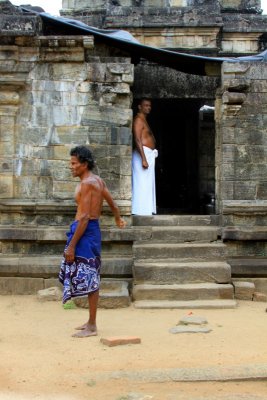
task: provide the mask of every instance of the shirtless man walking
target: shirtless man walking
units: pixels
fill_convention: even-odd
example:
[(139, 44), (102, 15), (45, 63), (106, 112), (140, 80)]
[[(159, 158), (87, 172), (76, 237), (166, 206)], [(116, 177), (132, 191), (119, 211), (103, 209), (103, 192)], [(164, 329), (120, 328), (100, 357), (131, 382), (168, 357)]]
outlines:
[(81, 182), (76, 188), (75, 197), (77, 205), (77, 210), (75, 220), (70, 226), (70, 230), (67, 234), (68, 237), (60, 269), (59, 278), (64, 287), (63, 298), (63, 303), (65, 303), (73, 297), (78, 297), (88, 295), (89, 311), (89, 320), (83, 325), (75, 329), (80, 331), (71, 336), (78, 337), (97, 336), (96, 316), (99, 294), (101, 255), (101, 235), (99, 225), (99, 220), (102, 208), (103, 200), (106, 200), (114, 215), (116, 224), (119, 228), (124, 228), (126, 224), (120, 215), (119, 209), (114, 201), (103, 180), (92, 172), (94, 165), (94, 161), (90, 150), (84, 146), (77, 146), (71, 150), (70, 155), (71, 155), (70, 168), (73, 177), (78, 177)]
[(156, 143), (155, 138), (147, 122), (147, 116), (151, 110), (151, 101), (148, 99), (141, 99), (138, 106), (138, 112), (133, 121), (133, 132), (135, 148), (132, 159), (132, 214), (141, 215), (149, 215), (156, 214), (156, 204), (155, 181), (155, 159), (158, 155), (155, 145)]

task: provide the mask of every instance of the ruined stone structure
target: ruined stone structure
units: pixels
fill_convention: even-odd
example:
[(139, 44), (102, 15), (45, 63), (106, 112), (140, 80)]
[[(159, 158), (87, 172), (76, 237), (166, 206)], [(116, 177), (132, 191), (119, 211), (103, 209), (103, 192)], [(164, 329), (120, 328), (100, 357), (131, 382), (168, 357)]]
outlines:
[[(267, 277), (266, 232), (267, 208), (266, 183), (267, 63), (223, 63), (222, 69), (209, 67), (206, 76), (189, 75), (143, 60), (131, 59), (130, 55), (98, 42), (93, 36), (61, 31), (43, 22), (38, 15), (23, 12), (5, 0), (0, 0), (0, 122), (1, 178), (0, 195), (1, 227), (0, 290), (5, 293), (31, 293), (54, 284), (68, 223), (73, 219), (75, 209), (72, 198), (75, 185), (68, 171), (69, 149), (77, 144), (90, 144), (97, 160), (97, 172), (105, 179), (128, 222), (128, 227), (123, 232), (110, 227), (111, 219), (105, 209), (102, 221), (103, 233), (103, 278), (122, 279), (134, 284), (133, 297), (139, 307), (167, 307), (204, 306), (220, 306), (218, 300), (223, 299), (225, 306), (233, 306), (233, 288), (230, 275)], [(130, 0), (110, 1), (63, 0), (61, 14), (103, 28), (121, 28), (129, 30), (141, 43), (195, 54), (217, 56), (237, 56), (257, 53), (264, 49), (266, 41), (266, 17), (260, 14), (260, 0), (172, 0)], [(160, 155), (157, 167), (157, 192), (159, 217), (131, 218), (131, 122), (136, 100), (143, 96), (152, 97), (153, 105), (150, 123), (156, 136)]]

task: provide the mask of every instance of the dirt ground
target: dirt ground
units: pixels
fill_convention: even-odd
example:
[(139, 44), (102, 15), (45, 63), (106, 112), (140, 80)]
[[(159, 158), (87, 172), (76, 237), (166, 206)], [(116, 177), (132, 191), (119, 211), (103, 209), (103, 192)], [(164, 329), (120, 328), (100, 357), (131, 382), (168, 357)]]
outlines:
[[(267, 322), (266, 303), (240, 302), (236, 309), (228, 310), (139, 310), (132, 308), (109, 310), (100, 309), (98, 313), (99, 336), (79, 339), (70, 337), (76, 327), (87, 320), (87, 309), (64, 309), (59, 302), (39, 302), (35, 296), (0, 296), (1, 311), (0, 318), (0, 400), (84, 400), (119, 400), (138, 399), (169, 400), (213, 398), (228, 399), (235, 395), (243, 399), (267, 399), (267, 381), (245, 382), (211, 382), (193, 383), (173, 382), (151, 383), (122, 379), (101, 380), (97, 377), (105, 372), (120, 371), (136, 371), (163, 368), (196, 368), (245, 365), (267, 363)], [(181, 318), (191, 312), (195, 315), (206, 317), (212, 330), (210, 333), (197, 333), (170, 334), (169, 329), (175, 326)], [(140, 336), (141, 344), (108, 347), (100, 343), (100, 338), (120, 335)]]

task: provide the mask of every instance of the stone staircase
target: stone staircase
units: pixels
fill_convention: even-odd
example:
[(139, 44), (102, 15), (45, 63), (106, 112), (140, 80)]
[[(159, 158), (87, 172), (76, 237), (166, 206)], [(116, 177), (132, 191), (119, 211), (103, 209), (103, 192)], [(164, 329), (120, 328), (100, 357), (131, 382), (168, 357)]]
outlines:
[(133, 223), (135, 227), (146, 227), (146, 231), (150, 230), (149, 238), (135, 241), (133, 247), (134, 262), (133, 267), (133, 299), (136, 308), (232, 308), (236, 306), (233, 287), (231, 283), (231, 267), (225, 260), (225, 253), (226, 247), (220, 239), (220, 230), (217, 216), (151, 216), (147, 217), (133, 216)]

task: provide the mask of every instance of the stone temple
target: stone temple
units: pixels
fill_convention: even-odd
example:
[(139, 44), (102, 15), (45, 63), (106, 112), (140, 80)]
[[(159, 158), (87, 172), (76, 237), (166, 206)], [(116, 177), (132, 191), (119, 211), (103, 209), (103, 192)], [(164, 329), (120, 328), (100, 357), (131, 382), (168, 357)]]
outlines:
[[(41, 13), (42, 9), (26, 5), (17, 7), (7, 0), (0, 0), (0, 242), (0, 294), (30, 294), (55, 285), (65, 241), (65, 232), (75, 213), (73, 195), (76, 184), (69, 172), (69, 150), (77, 144), (89, 144), (97, 161), (96, 172), (105, 180), (128, 223), (123, 232), (115, 228), (108, 208), (104, 207), (102, 220), (103, 244), (102, 293), (100, 304), (104, 307), (127, 306), (132, 300), (136, 307), (189, 307), (234, 307), (239, 286), (245, 291), (245, 298), (252, 298), (254, 290), (267, 293), (267, 56), (254, 60), (237, 58), (263, 53), (267, 46), (267, 16), (262, 15), (260, 0), (62, 0), (61, 18), (53, 18)], [(156, 170), (158, 216), (146, 217), (131, 216), (131, 185), (132, 121), (137, 102), (142, 96), (151, 98), (153, 106), (149, 122), (156, 137), (159, 154)], [(125, 30), (147, 48), (164, 49), (183, 54), (200, 56), (205, 60), (202, 74), (189, 63), (170, 65), (164, 57), (152, 57), (83, 29), (81, 24), (75, 25), (75, 20), (102, 30)], [(220, 63), (211, 61), (216, 57), (228, 58)]]

